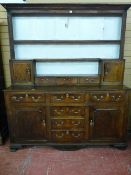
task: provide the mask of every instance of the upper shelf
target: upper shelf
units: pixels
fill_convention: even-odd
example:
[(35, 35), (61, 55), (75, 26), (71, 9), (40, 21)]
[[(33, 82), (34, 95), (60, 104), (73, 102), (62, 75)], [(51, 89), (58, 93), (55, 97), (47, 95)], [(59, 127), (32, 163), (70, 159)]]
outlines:
[[(55, 16), (39, 16), (34, 17), (34, 16), (25, 17), (21, 16), (22, 17), (18, 16), (12, 18), (14, 40), (120, 40), (121, 36), (121, 34), (122, 18), (117, 16), (110, 16), (106, 17), (96, 16), (92, 17), (86, 16), (85, 17), (77, 16), (67, 17), (69, 16), (57, 16), (53, 15)], [(30, 29), (31, 26), (31, 31)]]

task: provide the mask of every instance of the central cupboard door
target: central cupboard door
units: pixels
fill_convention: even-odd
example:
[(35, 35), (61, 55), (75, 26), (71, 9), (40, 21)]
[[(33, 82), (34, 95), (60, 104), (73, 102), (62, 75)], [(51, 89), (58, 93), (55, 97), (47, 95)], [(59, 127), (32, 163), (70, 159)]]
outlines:
[(124, 114), (124, 112), (122, 108), (120, 107), (94, 107), (90, 114), (90, 139), (93, 140), (106, 140), (119, 139), (123, 137), (123, 134), (121, 134), (126, 132), (123, 132)]
[(28, 106), (24, 105), (26, 106), (17, 106), (13, 108), (13, 113), (12, 118), (10, 122), (12, 123), (14, 129), (12, 135), (15, 140), (19, 139), (28, 140), (46, 140), (46, 123), (45, 108), (43, 107), (32, 106)]

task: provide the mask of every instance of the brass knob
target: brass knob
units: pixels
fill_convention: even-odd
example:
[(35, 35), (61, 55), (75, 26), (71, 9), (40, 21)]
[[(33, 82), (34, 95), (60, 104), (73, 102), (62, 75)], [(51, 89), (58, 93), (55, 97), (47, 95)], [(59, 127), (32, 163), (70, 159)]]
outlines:
[(66, 97), (67, 98), (69, 98), (69, 94), (67, 92)]
[(42, 123), (45, 128), (46, 123), (45, 120), (42, 120)]
[(67, 129), (66, 134), (67, 135), (69, 135), (69, 131)]
[(93, 120), (90, 120), (90, 126), (94, 126), (94, 124)]

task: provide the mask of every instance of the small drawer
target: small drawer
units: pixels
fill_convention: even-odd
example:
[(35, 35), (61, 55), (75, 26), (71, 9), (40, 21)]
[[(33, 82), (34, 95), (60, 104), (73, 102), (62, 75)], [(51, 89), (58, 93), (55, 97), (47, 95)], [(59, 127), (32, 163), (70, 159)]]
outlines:
[(66, 107), (60, 106), (62, 107), (51, 107), (50, 109), (50, 113), (51, 117), (60, 117), (64, 116), (68, 117), (72, 116), (77, 117), (81, 117), (85, 115), (85, 108), (83, 107), (78, 107), (80, 106), (76, 107)]
[(35, 80), (35, 84), (40, 86), (49, 85), (55, 85), (56, 84), (56, 80), (55, 77), (36, 77)]
[(51, 136), (52, 134), (52, 139), (54, 142), (63, 143), (63, 142), (68, 143), (72, 143), (83, 142), (85, 139), (85, 132), (83, 131), (71, 131), (67, 130), (65, 131), (52, 131)]
[(120, 102), (124, 101), (124, 93), (114, 92), (106, 92), (102, 93), (96, 93), (90, 94), (90, 97), (91, 101), (96, 102)]
[(45, 102), (45, 98), (44, 94), (32, 94), (28, 93), (24, 94), (23, 93), (19, 94), (14, 94), (10, 95), (10, 98), (11, 102), (16, 102), (14, 103), (19, 102), (25, 102), (23, 103), (28, 102), (36, 102), (34, 103), (41, 102)]
[(94, 93), (90, 94), (90, 100), (93, 102), (104, 102), (109, 101), (109, 96), (108, 98), (109, 94), (110, 93)]
[(99, 84), (100, 82), (100, 77), (98, 76), (96, 77), (83, 77), (79, 78), (79, 84)]
[(54, 94), (50, 96), (50, 101), (53, 103), (61, 103), (72, 102), (79, 103), (83, 103), (85, 99), (85, 95), (83, 94), (73, 94), (67, 93), (65, 94)]
[(71, 130), (76, 129), (80, 129), (84, 128), (85, 124), (85, 120), (83, 119), (52, 119), (51, 122), (51, 128), (54, 129), (73, 129)]
[(109, 94), (109, 100), (112, 102), (121, 102), (125, 101), (125, 93), (113, 93), (113, 92)]
[(69, 77), (59, 77), (57, 78), (56, 79), (56, 85), (70, 85), (77, 84), (77, 78)]

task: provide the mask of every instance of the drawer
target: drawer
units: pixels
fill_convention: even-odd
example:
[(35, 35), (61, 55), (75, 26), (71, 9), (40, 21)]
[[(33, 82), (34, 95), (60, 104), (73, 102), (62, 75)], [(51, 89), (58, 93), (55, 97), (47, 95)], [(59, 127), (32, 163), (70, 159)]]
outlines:
[(69, 77), (60, 77), (56, 78), (56, 84), (59, 85), (70, 85), (77, 84), (77, 78)]
[(13, 93), (15, 94), (11, 94), (9, 97), (11, 102), (17, 103), (18, 102), (24, 102), (22, 103), (29, 102), (27, 103), (32, 102), (36, 102), (34, 103), (41, 102), (45, 102), (45, 95), (44, 94), (30, 93), (32, 94), (28, 93), (21, 93), (17, 94), (19, 93)]
[(55, 77), (36, 77), (35, 80), (35, 84), (40, 86), (49, 85), (55, 85), (56, 83)]
[(68, 131), (50, 131), (52, 132), (51, 135), (52, 139), (54, 142), (63, 143), (63, 142), (68, 143), (72, 143), (83, 142), (85, 139), (85, 132), (83, 131), (70, 131), (66, 130)]
[(60, 106), (62, 107), (58, 107), (54, 106), (56, 107), (51, 107), (50, 109), (50, 113), (51, 117), (64, 117), (62, 116), (70, 117), (71, 116), (78, 117), (76, 116), (81, 117), (85, 115), (85, 108), (83, 107), (78, 107), (80, 106), (76, 107), (66, 107)]
[(51, 128), (54, 129), (73, 129), (71, 130), (76, 129), (80, 129), (84, 128), (85, 124), (85, 120), (83, 119), (52, 119), (51, 122)]
[(65, 93), (61, 94), (56, 94), (50, 95), (50, 102), (55, 103), (62, 103), (71, 102), (75, 103), (73, 102), (78, 103), (83, 103), (85, 100), (85, 95), (83, 94), (75, 94), (71, 93), (73, 94), (69, 93), (63, 94)]
[(97, 93), (94, 93), (90, 94), (90, 100), (94, 102), (120, 102), (124, 101), (125, 97), (124, 98), (125, 94), (126, 93), (118, 92), (101, 92)]
[(79, 78), (79, 84), (99, 84), (100, 82), (100, 77), (96, 76), (98, 77), (94, 76), (96, 77), (91, 76), (93, 77), (83, 77)]
[(121, 102), (125, 101), (125, 93), (115, 93), (111, 92), (113, 93), (109, 93), (109, 100), (112, 102)]

